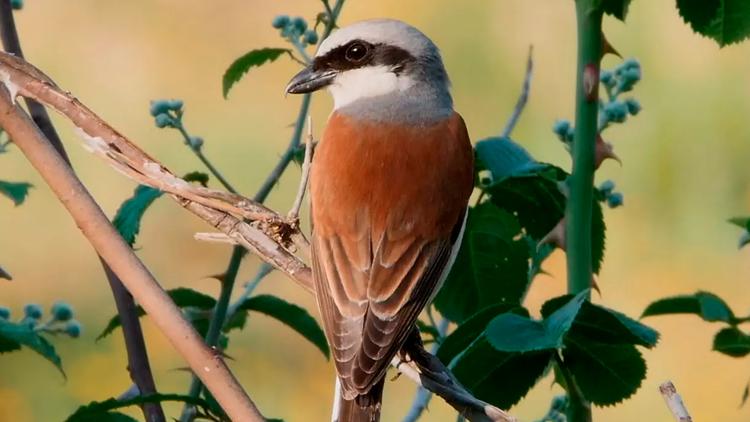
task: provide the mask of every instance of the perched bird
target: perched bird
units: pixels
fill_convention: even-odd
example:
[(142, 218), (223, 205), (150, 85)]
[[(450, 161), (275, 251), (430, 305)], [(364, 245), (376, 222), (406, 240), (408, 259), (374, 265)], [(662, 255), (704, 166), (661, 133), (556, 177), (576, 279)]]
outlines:
[(327, 86), (335, 105), (313, 159), (310, 183), (312, 234), (312, 268), (317, 300), (337, 370), (340, 396), (333, 416), (340, 422), (379, 421), (384, 377), (390, 362), (415, 328), (416, 318), (437, 292), (455, 259), (466, 220), (468, 199), (473, 187), (473, 151), (463, 119), (454, 111), (447, 74), (436, 45), (418, 29), (397, 20), (379, 19), (363, 21), (337, 30), (321, 44), (310, 66), (295, 75), (285, 90), (289, 93), (309, 93)]

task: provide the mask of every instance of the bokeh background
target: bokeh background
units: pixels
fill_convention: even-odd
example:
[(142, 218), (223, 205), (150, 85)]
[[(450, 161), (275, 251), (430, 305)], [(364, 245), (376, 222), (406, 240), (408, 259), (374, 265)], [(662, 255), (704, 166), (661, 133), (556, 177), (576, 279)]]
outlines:
[[(606, 133), (624, 163), (607, 162), (597, 176), (599, 182), (611, 177), (625, 196), (625, 207), (606, 212), (608, 245), (597, 300), (636, 317), (654, 298), (705, 289), (725, 297), (739, 314), (749, 309), (750, 250), (737, 251), (738, 230), (725, 219), (750, 212), (750, 124), (750, 43), (719, 49), (713, 42), (692, 33), (679, 17), (672, 1), (633, 1), (627, 25), (608, 17), (604, 23), (608, 38), (623, 55), (641, 60), (645, 76), (634, 92), (645, 108), (640, 115)], [(286, 59), (252, 72), (224, 101), (220, 87), (222, 73), (235, 58), (253, 48), (285, 45), (269, 22), (278, 14), (300, 15), (312, 20), (321, 7), (319, 1), (199, 0), (119, 1), (84, 0), (30, 0), (16, 18), (26, 56), (63, 86), (179, 174), (201, 167), (174, 131), (156, 130), (148, 113), (149, 99), (184, 98), (188, 130), (206, 139), (205, 152), (243, 193), (253, 193), (288, 141), (300, 98), (283, 96), (283, 87), (298, 65)], [(35, 302), (47, 307), (58, 298), (72, 303), (86, 329), (80, 340), (55, 339), (69, 379), (63, 380), (54, 367), (29, 351), (0, 356), (0, 421), (61, 421), (82, 403), (118, 395), (130, 384), (120, 332), (95, 344), (94, 339), (115, 310), (97, 259), (77, 228), (21, 154), (16, 150), (0, 157), (0, 179), (32, 182), (35, 186), (27, 202), (19, 208), (0, 198), (0, 262), (16, 279), (0, 284), (0, 303), (20, 314), (24, 303)], [(513, 136), (539, 159), (569, 167), (569, 157), (550, 130), (555, 119), (573, 117), (575, 34), (573, 2), (544, 0), (388, 0), (374, 1), (348, 0), (340, 24), (372, 17), (392, 17), (407, 21), (424, 30), (440, 46), (453, 83), (456, 107), (464, 115), (474, 140), (499, 133), (517, 98), (529, 44), (534, 46), (535, 70), (530, 102)], [(710, 351), (712, 338), (718, 328), (689, 315), (646, 320), (663, 334), (658, 348), (645, 352), (649, 375), (633, 398), (617, 406), (594, 410), (596, 421), (671, 420), (656, 388), (661, 381), (673, 379), (697, 421), (745, 421), (750, 419), (750, 407), (739, 408), (743, 388), (750, 377), (750, 359), (734, 359)], [(327, 421), (333, 384), (333, 368), (317, 350), (279, 322), (253, 315), (246, 330), (232, 337), (230, 365), (265, 414), (291, 421)], [(166, 288), (187, 286), (215, 295), (218, 282), (205, 276), (223, 271), (231, 251), (225, 246), (194, 241), (193, 234), (209, 228), (169, 200), (160, 200), (146, 216), (138, 244), (140, 256)], [(110, 216), (135, 185), (83, 150), (66, 120), (54, 117), (80, 176)], [(159, 389), (170, 392), (185, 392), (188, 381), (183, 362), (146, 317), (145, 330)], [(564, 292), (564, 257), (557, 252), (544, 268), (551, 274), (538, 279), (528, 300), (533, 313), (545, 299)], [(560, 392), (548, 377), (511, 411), (525, 421), (544, 415), (552, 395)], [(383, 421), (397, 421), (403, 416), (416, 388), (406, 379), (387, 383)], [(259, 290), (276, 294), (314, 310), (312, 299), (279, 274), (270, 276)], [(296, 189), (299, 170), (292, 167), (268, 201), (272, 206), (287, 210)], [(318, 134), (332, 105), (327, 93), (314, 96), (312, 112)], [(440, 400), (433, 400), (424, 421), (454, 420), (454, 412)], [(240, 281), (249, 280), (259, 262), (251, 256), (243, 264)], [(603, 65), (612, 68), (619, 60), (608, 56)]]

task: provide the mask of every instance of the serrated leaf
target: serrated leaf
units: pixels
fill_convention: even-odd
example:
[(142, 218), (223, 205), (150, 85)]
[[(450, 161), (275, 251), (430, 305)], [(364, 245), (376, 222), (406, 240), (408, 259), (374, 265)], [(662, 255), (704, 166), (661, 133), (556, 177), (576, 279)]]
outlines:
[(638, 350), (633, 345), (625, 344), (605, 344), (590, 340), (582, 336), (572, 334), (567, 337), (563, 354), (564, 365), (572, 375), (578, 388), (586, 399), (594, 404), (604, 406), (616, 404), (629, 397), (637, 391), (646, 375), (646, 363)]
[(750, 34), (750, 3), (745, 0), (677, 0), (677, 5), (681, 16), (692, 28), (696, 32), (713, 39), (722, 47), (746, 39)]
[(489, 323), (485, 331), (485, 335), (490, 343), (496, 350), (504, 352), (527, 352), (560, 348), (577, 315), (589, 292), (585, 291), (569, 299), (567, 303), (549, 315), (541, 321), (537, 321), (514, 314), (508, 313), (497, 316)]
[(529, 252), (527, 245), (521, 237), (521, 230), (515, 217), (486, 201), (470, 210), (463, 240), (456, 260), (442, 288), (435, 299), (436, 308), (447, 318), (455, 322), (462, 322), (481, 309), (490, 305), (499, 303), (518, 304), (528, 286)]
[(119, 208), (113, 220), (114, 226), (129, 245), (133, 246), (135, 239), (139, 232), (141, 221), (145, 212), (152, 203), (163, 194), (161, 191), (144, 185), (140, 185), (135, 188), (133, 196), (124, 201)]
[(315, 319), (304, 309), (275, 296), (269, 295), (257, 295), (247, 299), (237, 308), (248, 311), (254, 311), (262, 313), (278, 320), (296, 331), (312, 343), (329, 359), (330, 353), (329, 348), (323, 331), (320, 327)]
[[(596, 305), (590, 302), (584, 302), (575, 320), (570, 332), (577, 334), (598, 342), (609, 344), (635, 344), (650, 348), (656, 345), (659, 335), (655, 330), (619, 312), (600, 305)], [(549, 315), (565, 303), (573, 295), (566, 295), (547, 301), (541, 311), (542, 316)]]
[[(187, 288), (177, 288), (166, 291), (177, 307), (183, 308), (190, 307), (206, 310), (212, 309), (216, 305), (216, 300), (210, 296)], [(112, 333), (115, 329), (121, 326), (119, 315), (115, 315), (110, 320), (105, 328), (96, 339), (97, 341)], [(138, 305), (136, 312), (138, 317), (145, 315), (145, 311)]]
[(268, 62), (272, 62), (285, 53), (291, 55), (291, 50), (283, 48), (263, 48), (250, 51), (233, 62), (225, 72), (222, 83), (223, 95), (225, 99), (233, 85), (241, 79), (251, 68), (260, 66)]
[(698, 292), (692, 295), (684, 295), (665, 298), (656, 301), (650, 304), (643, 313), (642, 317), (673, 314), (682, 314), (686, 313), (695, 314), (699, 316), (706, 321), (711, 322), (719, 321), (731, 323), (735, 323), (736, 319), (732, 311), (726, 303), (720, 297), (708, 292)]
[(0, 318), (0, 336), (3, 340), (0, 343), (5, 345), (2, 347), (7, 351), (18, 349), (13, 343), (26, 347), (34, 351), (55, 365), (62, 375), (66, 377), (62, 367), (62, 362), (53, 345), (38, 333), (30, 326), (22, 323), (14, 323)]
[(543, 165), (534, 160), (530, 154), (519, 144), (513, 141), (509, 138), (497, 137), (492, 137), (478, 141), (475, 147), (475, 151), (479, 166), (490, 171), (493, 183), (497, 183), (509, 177), (527, 175), (538, 171)]
[[(560, 221), (563, 217), (565, 212), (566, 200), (559, 187), (569, 175), (560, 168), (547, 164), (543, 164), (538, 169), (527, 174), (510, 176), (485, 188), (490, 197), (492, 202), (500, 208), (516, 216), (526, 233), (537, 243), (544, 238)], [(592, 264), (594, 273), (599, 273), (604, 256), (606, 235), (606, 228), (600, 203), (595, 198), (592, 202)]]
[(79, 407), (75, 412), (67, 418), (65, 422), (83, 422), (114, 421), (121, 422), (130, 421), (130, 419), (107, 419), (109, 413), (113, 410), (119, 409), (135, 405), (141, 405), (147, 403), (159, 403), (169, 401), (181, 402), (201, 407), (205, 409), (209, 409), (209, 404), (203, 399), (186, 395), (172, 394), (157, 394), (159, 393), (142, 396), (137, 396), (131, 399), (125, 400), (119, 400), (111, 398), (101, 402), (92, 402), (87, 405)]
[(631, 0), (602, 0), (602, 10), (606, 13), (613, 16), (622, 21), (624, 21), (627, 14), (628, 10)]
[(726, 327), (718, 332), (714, 338), (713, 349), (714, 350), (732, 357), (743, 357), (750, 353), (750, 336), (735, 327)]
[(484, 308), (466, 320), (455, 329), (450, 335), (445, 338), (437, 351), (436, 355), (445, 365), (449, 365), (453, 359), (470, 346), (485, 330), (489, 322), (498, 315), (511, 311), (528, 317), (528, 311), (515, 305), (507, 304), (495, 304)]
[(14, 205), (17, 206), (21, 205), (25, 200), (28, 195), (28, 191), (33, 185), (29, 183), (23, 182), (12, 182), (4, 181), (0, 180), (0, 193), (8, 198), (13, 201)]
[(452, 371), (457, 379), (477, 397), (498, 407), (506, 409), (515, 404), (523, 398), (545, 372), (553, 355), (551, 351), (547, 351), (527, 353), (506, 353), (495, 350), (484, 337), (481, 337), (459, 357)]

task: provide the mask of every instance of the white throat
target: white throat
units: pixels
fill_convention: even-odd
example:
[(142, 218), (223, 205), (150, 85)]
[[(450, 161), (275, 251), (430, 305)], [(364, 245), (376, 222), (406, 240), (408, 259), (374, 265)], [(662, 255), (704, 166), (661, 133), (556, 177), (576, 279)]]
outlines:
[(402, 93), (413, 87), (416, 82), (412, 77), (394, 74), (389, 66), (369, 66), (356, 69), (348, 70), (338, 75), (329, 88), (334, 100), (334, 109), (338, 110), (360, 100), (370, 98)]

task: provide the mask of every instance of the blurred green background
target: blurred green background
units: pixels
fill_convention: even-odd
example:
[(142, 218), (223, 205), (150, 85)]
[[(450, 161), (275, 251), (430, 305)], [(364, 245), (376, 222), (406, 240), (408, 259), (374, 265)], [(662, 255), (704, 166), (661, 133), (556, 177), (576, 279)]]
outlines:
[[(741, 314), (749, 309), (750, 250), (736, 251), (739, 231), (724, 220), (750, 211), (750, 176), (746, 165), (750, 152), (750, 43), (719, 49), (713, 42), (693, 34), (680, 19), (672, 1), (633, 1), (627, 24), (606, 17), (605, 28), (609, 40), (625, 56), (639, 58), (645, 77), (634, 92), (645, 108), (640, 115), (606, 133), (625, 165), (608, 161), (597, 174), (598, 181), (614, 178), (627, 206), (606, 212), (608, 244), (597, 301), (636, 317), (654, 298), (705, 289), (724, 297)], [(61, 85), (178, 174), (201, 168), (175, 132), (156, 130), (148, 113), (149, 99), (184, 98), (188, 130), (206, 139), (205, 152), (242, 192), (252, 194), (286, 145), (301, 98), (283, 96), (283, 87), (298, 65), (286, 59), (252, 72), (224, 101), (221, 95), (221, 74), (234, 59), (252, 48), (285, 45), (269, 24), (276, 14), (302, 15), (311, 21), (320, 9), (319, 1), (199, 0), (119, 1), (84, 0), (28, 0), (16, 18), (26, 56)], [(80, 404), (117, 395), (130, 385), (120, 331), (96, 344), (94, 338), (115, 311), (110, 292), (95, 255), (74, 224), (21, 154), (16, 149), (0, 158), (0, 179), (32, 182), (36, 187), (22, 207), (0, 199), (0, 263), (16, 280), (0, 283), (0, 304), (12, 307), (17, 316), (27, 301), (48, 306), (58, 298), (72, 303), (85, 327), (83, 338), (54, 340), (69, 378), (63, 381), (54, 367), (29, 351), (0, 356), (0, 421), (61, 421)], [(569, 157), (550, 130), (555, 119), (573, 117), (575, 38), (573, 2), (545, 0), (382, 0), (377, 2), (348, 0), (340, 21), (342, 25), (370, 17), (396, 17), (418, 26), (440, 46), (453, 83), (455, 102), (475, 140), (500, 132), (520, 90), (528, 45), (534, 45), (535, 68), (530, 102), (513, 136), (539, 159), (569, 167)], [(689, 315), (646, 320), (663, 335), (656, 349), (644, 353), (650, 367), (640, 391), (623, 405), (595, 410), (595, 421), (672, 420), (656, 388), (663, 380), (673, 379), (697, 421), (744, 421), (750, 419), (750, 407), (739, 408), (742, 390), (750, 377), (750, 359), (734, 359), (709, 351), (716, 328)], [(246, 330), (232, 337), (230, 365), (265, 414), (291, 421), (327, 421), (333, 385), (333, 366), (297, 334), (265, 316), (253, 316)], [(165, 287), (187, 286), (215, 295), (218, 284), (205, 276), (223, 271), (230, 253), (229, 247), (193, 241), (193, 233), (211, 228), (168, 200), (160, 200), (146, 216), (138, 245), (141, 257)], [(78, 173), (110, 216), (135, 185), (80, 148), (69, 123), (54, 116)], [(158, 386), (164, 392), (185, 392), (188, 381), (183, 362), (146, 317), (145, 330)], [(528, 304), (533, 313), (544, 299), (564, 292), (564, 257), (556, 252), (532, 290)], [(401, 420), (416, 388), (409, 380), (401, 379), (387, 383), (383, 421)], [(560, 392), (548, 377), (511, 411), (525, 421), (545, 414), (551, 396)], [(315, 311), (311, 297), (277, 273), (263, 283), (259, 291), (275, 293)], [(299, 169), (291, 168), (269, 200), (271, 206), (287, 210), (295, 193)], [(332, 104), (327, 93), (315, 95), (311, 112), (319, 134)], [(433, 401), (423, 421), (455, 420), (453, 411), (440, 400)], [(250, 256), (241, 269), (241, 281), (250, 278), (259, 262)], [(613, 67), (620, 60), (609, 56), (603, 67)]]

